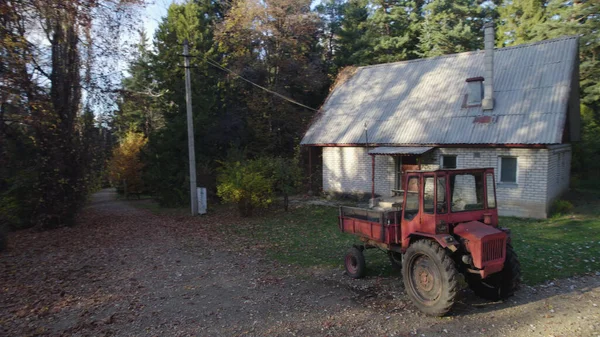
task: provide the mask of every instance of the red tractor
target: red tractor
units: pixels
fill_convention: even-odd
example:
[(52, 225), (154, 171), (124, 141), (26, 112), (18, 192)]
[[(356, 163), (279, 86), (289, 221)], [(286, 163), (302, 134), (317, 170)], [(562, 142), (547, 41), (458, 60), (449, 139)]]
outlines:
[(442, 316), (450, 311), (461, 288), (459, 280), (462, 276), (472, 290), (481, 297), (492, 300), (504, 299), (512, 295), (520, 283), (520, 264), (511, 245), (509, 229), (498, 227), (498, 218), (493, 168), (425, 171), (406, 171), (404, 189), (397, 191), (400, 195), (390, 207), (381, 210), (347, 207), (340, 207), (339, 224), (340, 230), (359, 236), (363, 244), (353, 246), (346, 255), (344, 261), (347, 274), (355, 279), (364, 276), (365, 268), (364, 249), (379, 248), (387, 252), (393, 265), (402, 268), (403, 279), (406, 291), (413, 302), (419, 309), (429, 315)]

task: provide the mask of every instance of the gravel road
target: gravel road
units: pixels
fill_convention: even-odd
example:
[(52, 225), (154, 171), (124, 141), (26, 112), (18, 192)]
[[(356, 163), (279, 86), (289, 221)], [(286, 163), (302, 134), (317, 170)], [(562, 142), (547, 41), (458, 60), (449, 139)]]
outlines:
[(416, 310), (406, 297), (400, 279), (395, 277), (374, 277), (358, 280), (349, 279), (340, 269), (308, 269), (280, 264), (264, 257), (259, 247), (232, 247), (230, 242), (215, 237), (211, 231), (219, 217), (192, 218), (153, 214), (116, 199), (113, 191), (105, 190), (95, 195), (90, 205), (81, 214), (78, 226), (45, 232), (23, 231), (11, 234), (9, 249), (0, 255), (0, 335), (5, 336), (361, 336), (600, 336), (600, 274), (566, 279), (534, 287), (526, 286), (505, 303), (487, 303), (465, 291), (450, 317), (439, 318), (427, 317)]

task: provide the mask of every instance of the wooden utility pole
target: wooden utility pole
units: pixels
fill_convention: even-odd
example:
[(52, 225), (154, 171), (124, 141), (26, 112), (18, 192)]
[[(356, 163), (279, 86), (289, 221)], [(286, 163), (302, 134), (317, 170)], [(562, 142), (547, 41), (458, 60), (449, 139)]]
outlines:
[(185, 68), (185, 79), (186, 97), (187, 119), (188, 142), (189, 158), (189, 170), (190, 190), (191, 210), (192, 216), (198, 215), (198, 207), (196, 177), (196, 171), (195, 150), (194, 139), (193, 116), (192, 111), (191, 90), (190, 67), (188, 39), (184, 39), (184, 48), (183, 52)]

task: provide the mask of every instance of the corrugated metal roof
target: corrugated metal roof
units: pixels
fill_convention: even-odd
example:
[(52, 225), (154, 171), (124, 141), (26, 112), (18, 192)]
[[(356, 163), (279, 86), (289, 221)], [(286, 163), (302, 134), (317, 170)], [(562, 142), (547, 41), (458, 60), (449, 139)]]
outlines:
[(433, 149), (433, 147), (377, 147), (368, 151), (368, 154), (373, 155), (409, 155), (422, 154), (429, 151)]
[[(577, 37), (568, 37), (512, 47), (496, 49), (494, 59), (494, 89), (495, 105), (492, 111), (483, 111), (481, 107), (463, 108), (463, 101), (467, 91), (466, 79), (484, 75), (484, 51), (470, 52), (431, 58), (357, 68), (355, 75), (335, 88), (321, 108), (319, 116), (306, 133), (301, 144), (355, 144), (366, 143), (387, 144), (550, 144), (561, 143), (568, 105), (573, 68), (576, 64), (577, 50)], [(475, 123), (474, 118), (481, 115), (493, 116), (491, 123)]]

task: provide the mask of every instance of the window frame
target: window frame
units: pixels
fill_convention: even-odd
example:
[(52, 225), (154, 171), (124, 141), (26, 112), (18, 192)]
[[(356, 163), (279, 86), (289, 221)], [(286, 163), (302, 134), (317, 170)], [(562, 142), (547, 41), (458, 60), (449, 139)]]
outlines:
[[(457, 169), (459, 165), (458, 164), (458, 155), (452, 154), (441, 154), (440, 157), (440, 168), (443, 169)], [(451, 168), (446, 167), (444, 163), (444, 157), (454, 157), (455, 159), (455, 167)]]
[[(517, 156), (498, 156), (498, 169), (497, 182), (498, 184), (509, 185), (518, 185), (519, 181), (519, 160)], [(502, 172), (503, 168), (502, 161), (503, 158), (508, 158), (515, 159), (515, 181), (502, 181)]]

